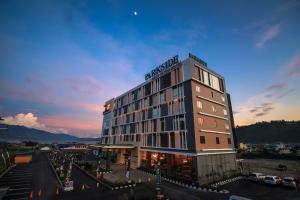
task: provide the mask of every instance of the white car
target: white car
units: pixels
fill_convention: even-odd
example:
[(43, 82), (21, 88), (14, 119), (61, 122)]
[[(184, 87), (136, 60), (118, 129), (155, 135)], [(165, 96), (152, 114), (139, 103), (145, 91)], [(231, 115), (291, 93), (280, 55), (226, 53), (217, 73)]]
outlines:
[(297, 189), (297, 182), (295, 178), (291, 177), (287, 177), (283, 178), (282, 182), (283, 186), (290, 187), (294, 189)]
[(249, 180), (257, 182), (262, 181), (264, 181), (265, 176), (261, 173), (250, 173), (248, 177)]
[(279, 185), (281, 182), (282, 181), (281, 178), (280, 178), (277, 176), (266, 176), (264, 180), (264, 181), (266, 184), (275, 185)]

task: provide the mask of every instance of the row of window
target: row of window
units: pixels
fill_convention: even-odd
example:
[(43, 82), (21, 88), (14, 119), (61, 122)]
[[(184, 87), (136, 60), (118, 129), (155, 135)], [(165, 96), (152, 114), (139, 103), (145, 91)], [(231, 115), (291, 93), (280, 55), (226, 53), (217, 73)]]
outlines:
[[(158, 133), (146, 134), (142, 135), (142, 145), (146, 147), (154, 147), (173, 148), (177, 148), (186, 149), (187, 147), (186, 132), (178, 132), (180, 133), (176, 136), (174, 132), (169, 132), (171, 133)], [(177, 140), (179, 140), (179, 146), (176, 146), (176, 137), (178, 137)]]
[[(200, 136), (200, 144), (205, 144), (206, 142), (205, 136)], [(220, 138), (218, 137), (214, 138), (216, 139), (215, 142), (216, 140), (216, 144), (220, 144)], [(230, 144), (231, 144), (231, 138), (228, 137), (227, 139), (227, 143)]]
[[(195, 88), (195, 89), (197, 93), (201, 93), (201, 87), (197, 85)], [(225, 100), (225, 97), (223, 96), (221, 96), (221, 100), (224, 104)], [(214, 98), (214, 93), (215, 92), (211, 91), (211, 97)]]
[(198, 78), (199, 76), (199, 81), (200, 81), (205, 84), (219, 91), (225, 92), (224, 91), (224, 89), (223, 80), (215, 76), (207, 71), (203, 70), (204, 69), (197, 67), (199, 66), (195, 66), (195, 69), (197, 73)]
[[(198, 107), (196, 108), (203, 109), (203, 105), (201, 101), (199, 100), (197, 100), (197, 104), (196, 102), (197, 106)], [(215, 106), (213, 105), (211, 105), (212, 112), (217, 112), (217, 110)], [(223, 109), (223, 113), (226, 117), (227, 113), (227, 110), (225, 109)]]
[[(168, 73), (150, 82), (131, 92), (130, 92), (123, 96), (115, 100), (115, 105), (114, 107), (120, 108), (125, 105), (128, 104), (133, 103), (133, 102), (143, 98), (143, 97), (147, 96), (164, 89), (171, 86), (172, 81), (171, 72)], [(172, 73), (173, 79), (173, 85), (178, 83), (180, 82), (179, 69), (175, 69)]]
[(133, 113), (119, 116), (113, 118), (113, 125), (115, 126), (130, 123), (138, 122), (151, 119), (173, 115), (183, 113), (185, 112), (185, 108), (183, 99), (177, 99), (173, 101), (168, 103), (160, 104), (159, 106), (151, 107), (147, 109), (138, 111)]
[(161, 91), (160, 93), (154, 94), (150, 96), (134, 102), (130, 104), (127, 104), (123, 106), (116, 108), (118, 107), (114, 107), (113, 116), (130, 113), (136, 111), (140, 109), (148, 108), (148, 107), (157, 105), (174, 100), (178, 100), (176, 99), (181, 98), (184, 96), (183, 85), (180, 85), (176, 86), (171, 88), (173, 89), (170, 89), (170, 94), (168, 93), (167, 95), (167, 90)]
[(156, 132), (165, 131), (186, 130), (185, 123), (185, 119), (184, 115), (178, 115), (174, 116), (171, 116), (163, 118), (150, 120), (145, 121), (137, 123), (133, 123), (125, 125), (116, 126), (112, 127), (112, 135), (121, 134), (126, 134), (143, 133)]
[[(204, 122), (204, 119), (202, 117), (198, 117), (197, 120), (199, 126), (202, 126)], [(213, 123), (214, 128), (218, 127), (218, 121), (216, 120), (214, 120)], [(230, 129), (229, 128), (229, 127), (228, 123), (225, 123), (224, 125), (226, 130)]]

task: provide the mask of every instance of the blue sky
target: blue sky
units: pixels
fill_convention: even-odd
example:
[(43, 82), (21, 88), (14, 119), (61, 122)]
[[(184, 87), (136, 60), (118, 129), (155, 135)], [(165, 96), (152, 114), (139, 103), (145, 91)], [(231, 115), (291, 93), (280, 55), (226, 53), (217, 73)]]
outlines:
[(206, 61), (210, 67), (225, 77), (228, 91), (232, 96), (236, 124), (242, 125), (264, 120), (281, 119), (300, 120), (300, 37), (300, 1), (138, 1), (16, 1), (0, 1), (0, 115), (5, 117), (7, 123), (25, 125), (55, 132), (64, 132), (82, 136), (96, 136), (100, 131), (102, 120), (101, 113), (103, 102), (143, 82), (144, 74), (170, 57), (177, 54), (183, 59), (191, 52)]

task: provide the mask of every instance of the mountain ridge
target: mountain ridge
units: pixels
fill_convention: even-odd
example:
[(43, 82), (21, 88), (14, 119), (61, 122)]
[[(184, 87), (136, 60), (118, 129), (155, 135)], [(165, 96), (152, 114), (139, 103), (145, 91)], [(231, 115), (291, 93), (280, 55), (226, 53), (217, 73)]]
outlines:
[(7, 125), (8, 129), (6, 130), (0, 130), (0, 141), (7, 142), (20, 142), (24, 141), (45, 142), (77, 142), (92, 141), (96, 141), (96, 138), (82, 138), (75, 136), (67, 134), (61, 133), (56, 133), (58, 134), (48, 132), (46, 131), (36, 129), (23, 126), (13, 125)]

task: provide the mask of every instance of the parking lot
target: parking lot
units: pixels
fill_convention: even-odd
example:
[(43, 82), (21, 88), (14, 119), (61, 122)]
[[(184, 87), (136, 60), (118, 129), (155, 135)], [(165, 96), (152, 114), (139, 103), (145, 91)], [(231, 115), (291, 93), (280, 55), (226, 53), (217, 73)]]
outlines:
[(7, 200), (17, 199), (19, 200), (32, 198), (33, 199), (53, 199), (58, 183), (53, 172), (52, 172), (47, 159), (46, 155), (40, 153), (36, 153), (38, 154), (33, 154), (33, 158), (32, 163), (26, 164), (18, 164), (14, 167), (0, 179), (0, 188), (8, 188), (5, 197), (2, 199)]
[(249, 198), (253, 200), (299, 200), (300, 198), (300, 190), (294, 190), (280, 186), (272, 186), (266, 185), (262, 183), (252, 182), (248, 180), (243, 180), (243, 179), (235, 182), (229, 183), (221, 187), (230, 191), (230, 195), (237, 195)]
[(0, 180), (0, 187), (8, 187), (7, 193), (3, 199), (6, 200), (18, 199), (20, 200), (24, 199), (28, 199), (29, 193), (32, 189), (32, 178), (33, 174), (32, 169), (32, 164), (27, 164), (29, 165), (17, 165), (16, 167), (12, 168), (12, 170), (3, 176)]

